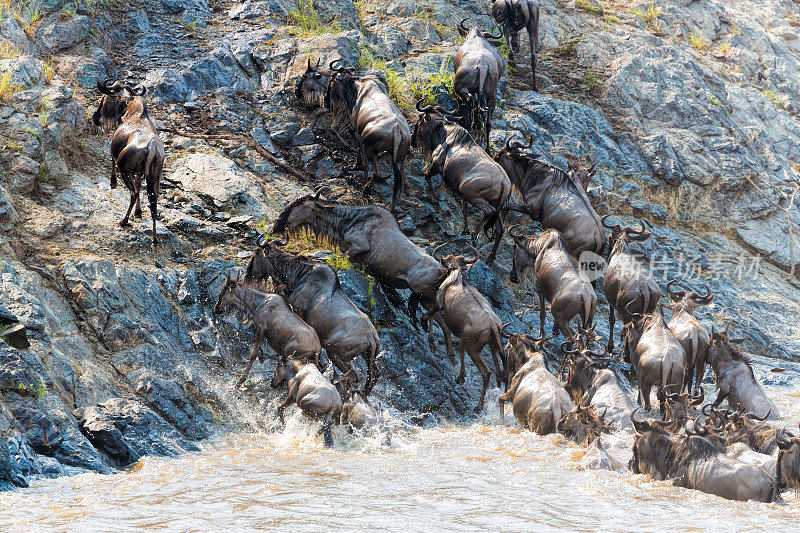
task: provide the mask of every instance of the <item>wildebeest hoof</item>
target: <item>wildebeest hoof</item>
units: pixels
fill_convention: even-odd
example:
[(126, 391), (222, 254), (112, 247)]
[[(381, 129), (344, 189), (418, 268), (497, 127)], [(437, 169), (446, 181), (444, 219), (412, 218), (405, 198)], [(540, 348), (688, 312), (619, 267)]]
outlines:
[(134, 217), (138, 219), (142, 219), (142, 212), (141, 210), (137, 210), (135, 211), (134, 212)]
[(110, 188), (112, 189), (116, 189), (118, 184), (116, 179), (112, 179), (110, 183)]
[(455, 384), (463, 384), (465, 381), (465, 375), (461, 374), (456, 378)]
[(127, 218), (120, 221), (119, 224), (120, 227), (127, 227), (132, 226)]
[(483, 411), (483, 404), (480, 404), (474, 408), (473, 412), (477, 414)]

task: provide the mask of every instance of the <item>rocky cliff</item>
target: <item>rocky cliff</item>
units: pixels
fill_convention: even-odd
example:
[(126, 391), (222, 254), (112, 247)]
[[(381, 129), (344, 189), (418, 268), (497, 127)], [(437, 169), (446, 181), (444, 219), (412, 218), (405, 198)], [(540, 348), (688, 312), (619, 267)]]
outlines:
[[(0, 314), (25, 330), (0, 342), (0, 486), (26, 484), (26, 478), (86, 471), (110, 473), (148, 454), (175, 455), (216, 431), (274, 426), (268, 387), (269, 358), (254, 370), (245, 392), (232, 390), (254, 337), (234, 319), (214, 317), (211, 310), (225, 276), (246, 258), (256, 239), (287, 201), (324, 182), (341, 198), (359, 199), (361, 174), (352, 170), (356, 157), (330, 134), (329, 119), (293, 99), (294, 83), (309, 60), (341, 60), (380, 75), (403, 111), (410, 112), (416, 97), (446, 93), (459, 38), (453, 27), (465, 17), (489, 30), (488, 1), (424, 0), (420, 1), (196, 0), (16, 0), (0, 2)], [(644, 219), (656, 237), (640, 248), (658, 278), (708, 284), (717, 298), (700, 316), (707, 325), (732, 326), (755, 355), (795, 359), (800, 348), (800, 291), (795, 280), (786, 280), (791, 262), (784, 201), (774, 187), (797, 175), (800, 158), (800, 9), (791, 1), (658, 0), (654, 2), (542, 0), (538, 73), (541, 93), (527, 91), (529, 71), (524, 66), (504, 78), (491, 140), (498, 146), (517, 130), (534, 134), (534, 150), (559, 167), (578, 160), (596, 162), (600, 171), (588, 188), (596, 210)], [(474, 371), (466, 387), (454, 385), (455, 372), (442, 347), (432, 354), (425, 338), (356, 268), (343, 268), (339, 274), (351, 298), (381, 326), (379, 403), (419, 422), (429, 415), (458, 418), (468, 412), (477, 398)], [(147, 218), (124, 230), (116, 226), (127, 204), (127, 191), (108, 188), (108, 136), (88, 121), (99, 97), (93, 87), (106, 76), (145, 84), (151, 115), (166, 129), (167, 160), (157, 230), (163, 246), (151, 253)], [(423, 247), (458, 236), (459, 207), (447, 193), (437, 203), (426, 194), (418, 153), (408, 165), (411, 187), (397, 214), (403, 230)], [(538, 303), (523, 290), (509, 290), (510, 246), (505, 240), (494, 268), (478, 263), (470, 278), (518, 332), (538, 323)], [(608, 334), (607, 304), (601, 299), (597, 332)], [(389, 185), (376, 186), (377, 200), (389, 198)], [(788, 220), (796, 229), (800, 216), (794, 208)]]

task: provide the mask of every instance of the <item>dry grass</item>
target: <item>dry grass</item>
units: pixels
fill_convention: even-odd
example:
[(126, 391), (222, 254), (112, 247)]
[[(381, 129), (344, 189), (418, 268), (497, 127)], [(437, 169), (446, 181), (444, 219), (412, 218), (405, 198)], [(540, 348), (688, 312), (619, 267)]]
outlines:
[(709, 42), (705, 38), (702, 33), (703, 32), (692, 31), (689, 36), (688, 40), (692, 47), (696, 50), (700, 52), (707, 50), (709, 46)]
[(0, 59), (14, 59), (20, 56), (21, 54), (18, 48), (11, 43), (10, 41), (6, 40), (0, 40)]
[(19, 85), (13, 82), (10, 72), (5, 72), (0, 79), (0, 101), (6, 101), (14, 94), (22, 90), (22, 86)]

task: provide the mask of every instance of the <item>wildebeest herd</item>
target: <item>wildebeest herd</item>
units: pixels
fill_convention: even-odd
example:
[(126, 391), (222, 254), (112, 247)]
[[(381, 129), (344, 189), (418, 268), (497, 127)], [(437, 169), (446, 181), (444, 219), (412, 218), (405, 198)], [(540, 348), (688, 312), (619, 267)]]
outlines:
[[(726, 331), (709, 330), (693, 316), (694, 310), (713, 301), (711, 291), (696, 292), (670, 281), (665, 290), (676, 305), (668, 322), (660, 305), (661, 289), (631, 246), (652, 236), (642, 221), (634, 228), (597, 215), (585, 191), (594, 168), (555, 168), (526, 151), (532, 146), (512, 137), (491, 157), (489, 136), (504, 60), (495, 49), (504, 35), (509, 41), (512, 61), (518, 51), (517, 32), (527, 29), (531, 47), (531, 84), (534, 90), (539, 11), (536, 0), (494, 0), (491, 11), (503, 33), (496, 34), (458, 24), (464, 43), (454, 59), (454, 109), (419, 101), (413, 129), (377, 79), (356, 74), (355, 69), (333, 62), (326, 71), (311, 63), (296, 85), (296, 98), (332, 112), (336, 134), (342, 126), (354, 134), (365, 179), (364, 194), (379, 176), (378, 156), (389, 154), (394, 180), (390, 211), (378, 205), (350, 205), (324, 197), (325, 186), (289, 203), (274, 222), (271, 240), (263, 240), (248, 262), (244, 280), (227, 278), (215, 308), (217, 314), (240, 312), (255, 328), (256, 342), (237, 388), (243, 384), (264, 339), (279, 357), (271, 386), (289, 388), (277, 415), (293, 402), (308, 416), (321, 421), (325, 444), (332, 445), (331, 425), (341, 423), (360, 429), (380, 425), (381, 415), (368, 401), (378, 377), (379, 336), (369, 316), (357, 308), (341, 288), (336, 270), (323, 261), (288, 251), (280, 238), (302, 230), (333, 243), (377, 280), (394, 303), (406, 310), (416, 327), (426, 327), (431, 350), (435, 352), (434, 323), (441, 329), (450, 359), (461, 358), (457, 384), (465, 379), (464, 354), (468, 354), (482, 376), (482, 388), (475, 412), (481, 411), (492, 374), (481, 353), (488, 347), (494, 367), (501, 409), (509, 402), (520, 425), (539, 434), (559, 432), (603, 456), (602, 433), (630, 428), (635, 434), (630, 470), (730, 499), (776, 501), (787, 487), (800, 488), (800, 439), (765, 422), (780, 415), (755, 378), (750, 361)], [(114, 189), (118, 170), (132, 195), (122, 226), (127, 225), (131, 210), (140, 218), (139, 193), (141, 178), (145, 179), (155, 235), (156, 203), (165, 150), (144, 103), (145, 88), (108, 80), (97, 85), (103, 96), (93, 122), (113, 127), (111, 185)], [(474, 247), (481, 229), (492, 245), (486, 261), (492, 265), (505, 230), (505, 216), (514, 210), (542, 226), (538, 234), (519, 224), (509, 229), (513, 244), (512, 284), (532, 276), (539, 297), (540, 325), (539, 336), (508, 332), (486, 298), (470, 284), (465, 273), (481, 256)], [(425, 176), (432, 198), (439, 198), (431, 180), (437, 174), (463, 207), (465, 254), (445, 253), (439, 245), (429, 253), (404, 235), (393, 213), (405, 184), (405, 161), (412, 146), (426, 164)], [(594, 284), (579, 269), (578, 257), (588, 251), (606, 259), (602, 289), (610, 308), (610, 334), (604, 346), (594, 330), (597, 297)], [(638, 404), (651, 411), (650, 390), (655, 389), (661, 417), (644, 420), (609, 365), (613, 359), (615, 318), (621, 320), (622, 361), (638, 391)], [(547, 303), (555, 325), (551, 336), (563, 336), (560, 361), (549, 361), (544, 324)], [(716, 400), (704, 405), (703, 377), (709, 364), (719, 390)], [(362, 391), (355, 388), (360, 379), (351, 362), (362, 357), (366, 376)], [(467, 205), (479, 209), (482, 219), (470, 233)], [(333, 379), (325, 377), (322, 353), (333, 363)], [(397, 289), (411, 291), (407, 304)]]

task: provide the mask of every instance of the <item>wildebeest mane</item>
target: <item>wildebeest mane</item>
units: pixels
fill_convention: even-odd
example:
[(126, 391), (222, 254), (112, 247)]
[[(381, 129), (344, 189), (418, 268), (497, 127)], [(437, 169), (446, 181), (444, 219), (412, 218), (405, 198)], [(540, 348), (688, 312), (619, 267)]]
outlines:
[(696, 436), (677, 436), (662, 428), (651, 426), (645, 438), (656, 440), (654, 448), (659, 452), (650, 458), (655, 469), (664, 479), (672, 478), (681, 467), (686, 467), (691, 460), (702, 459), (719, 455), (717, 448), (705, 438)]
[(516, 166), (521, 167), (518, 172), (514, 172), (509, 175), (513, 185), (517, 189), (520, 194), (533, 188), (550, 178), (552, 188), (565, 188), (583, 197), (583, 191), (567, 172), (559, 168), (537, 160), (532, 156), (525, 154), (515, 154), (512, 158)]

